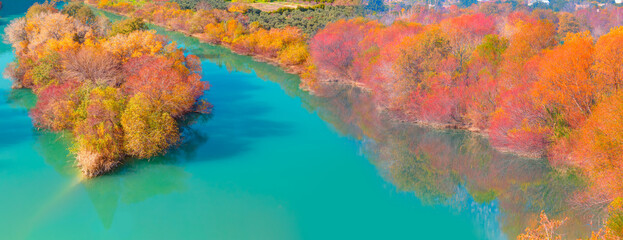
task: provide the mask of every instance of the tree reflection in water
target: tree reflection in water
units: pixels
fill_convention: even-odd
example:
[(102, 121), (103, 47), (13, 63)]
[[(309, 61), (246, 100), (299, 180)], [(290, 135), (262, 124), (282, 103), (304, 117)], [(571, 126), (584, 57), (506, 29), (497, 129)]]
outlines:
[[(395, 185), (398, 190), (415, 194), (424, 204), (448, 206), (459, 212), (469, 211), (478, 222), (488, 225), (499, 222), (503, 232), (497, 235), (505, 235), (512, 238), (522, 232), (525, 227), (534, 225), (541, 210), (545, 210), (550, 216), (558, 217), (569, 216), (569, 220), (563, 230), (570, 237), (581, 237), (586, 235), (590, 230), (587, 220), (569, 207), (567, 201), (572, 194), (581, 188), (582, 183), (574, 172), (559, 172), (551, 168), (545, 159), (530, 159), (500, 152), (492, 148), (484, 137), (477, 134), (461, 130), (445, 129), (435, 129), (414, 124), (394, 121), (386, 114), (367, 103), (373, 102), (365, 91), (344, 86), (324, 86), (319, 91), (322, 97), (309, 107), (314, 110), (326, 121), (331, 123), (337, 131), (344, 135), (361, 141), (363, 150), (371, 161), (388, 181)], [(498, 207), (500, 212), (499, 216), (494, 216)]]

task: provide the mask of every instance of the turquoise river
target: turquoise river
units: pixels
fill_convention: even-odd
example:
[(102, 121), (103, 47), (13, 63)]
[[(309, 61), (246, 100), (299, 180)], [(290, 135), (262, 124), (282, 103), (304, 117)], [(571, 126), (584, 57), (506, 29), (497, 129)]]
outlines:
[[(151, 26), (202, 59), (204, 80), (212, 85), (205, 98), (214, 105), (213, 114), (198, 118), (183, 129), (184, 140), (178, 148), (163, 156), (145, 161), (132, 161), (113, 174), (90, 180), (81, 179), (67, 148), (71, 141), (66, 134), (36, 130), (27, 112), (37, 102), (30, 91), (11, 89), (11, 82), (3, 76), (0, 82), (0, 239), (324, 239), (514, 239), (525, 227), (533, 225), (542, 209), (552, 217), (569, 217), (565, 231), (568, 237), (585, 236), (592, 228), (587, 220), (570, 210), (565, 201), (577, 187), (577, 179), (571, 174), (552, 171), (545, 160), (525, 159), (492, 150), (485, 137), (457, 130), (436, 130), (388, 120), (371, 105), (365, 92), (346, 87), (324, 86), (315, 96), (298, 89), (299, 77), (287, 73), (274, 66), (235, 54), (224, 48), (201, 43), (194, 39)], [(12, 18), (22, 16), (32, 1), (5, 1), (1, 22), (3, 30)], [(3, 70), (14, 58), (10, 47), (3, 42), (0, 46), (0, 66)]]

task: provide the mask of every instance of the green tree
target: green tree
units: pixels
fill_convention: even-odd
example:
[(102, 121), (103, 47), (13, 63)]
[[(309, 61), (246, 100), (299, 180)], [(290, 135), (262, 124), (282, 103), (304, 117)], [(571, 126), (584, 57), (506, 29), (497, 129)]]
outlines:
[(78, 20), (86, 24), (92, 24), (96, 21), (96, 17), (92, 10), (87, 6), (82, 3), (78, 2), (72, 2), (68, 4), (63, 8), (62, 13), (66, 14), (73, 17)]
[(126, 154), (143, 159), (151, 157), (165, 152), (167, 148), (179, 141), (179, 132), (176, 121), (168, 113), (161, 111), (157, 111), (155, 106), (148, 99), (144, 94), (138, 93), (131, 98), (128, 103), (126, 108), (121, 117), (121, 124), (123, 128), (124, 136), (124, 145)]
[(112, 30), (111, 28), (110, 36), (113, 36), (119, 34), (128, 34), (135, 31), (145, 30), (149, 29), (143, 20), (144, 19), (138, 18), (129, 18), (131, 19), (126, 19), (122, 21), (117, 22), (112, 25)]

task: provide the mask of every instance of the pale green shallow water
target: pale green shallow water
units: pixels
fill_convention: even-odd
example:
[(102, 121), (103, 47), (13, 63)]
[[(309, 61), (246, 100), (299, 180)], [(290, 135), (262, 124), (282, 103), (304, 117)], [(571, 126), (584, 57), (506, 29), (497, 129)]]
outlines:
[[(199, 120), (184, 131), (185, 142), (178, 149), (154, 160), (130, 162), (115, 174), (81, 182), (66, 149), (69, 140), (60, 134), (40, 131), (33, 128), (26, 109), (35, 103), (30, 92), (11, 90), (8, 78), (0, 80), (0, 199), (0, 239), (499, 239), (514, 238), (542, 208), (552, 215), (568, 215), (562, 200), (573, 186), (562, 184), (559, 176), (551, 174), (544, 161), (521, 159), (495, 152), (483, 138), (459, 131), (439, 131), (386, 121), (365, 103), (368, 96), (351, 89), (326, 89), (321, 92), (324, 97), (314, 97), (298, 89), (298, 78), (274, 67), (180, 35), (159, 30), (203, 59), (204, 77), (212, 86), (206, 97), (215, 107), (212, 115)], [(13, 58), (10, 48), (3, 43), (0, 47), (0, 67), (4, 68)], [(569, 235), (585, 234), (587, 226), (580, 222), (570, 227)]]

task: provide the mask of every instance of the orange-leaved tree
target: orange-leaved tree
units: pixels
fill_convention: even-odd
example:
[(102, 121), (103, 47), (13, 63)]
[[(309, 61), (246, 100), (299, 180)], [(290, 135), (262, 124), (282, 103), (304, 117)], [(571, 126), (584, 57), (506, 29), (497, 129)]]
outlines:
[(539, 79), (534, 85), (532, 93), (536, 100), (538, 105), (549, 113), (550, 117), (550, 121), (557, 137), (565, 136), (569, 132), (567, 128), (574, 128), (579, 127), (588, 116), (595, 101), (599, 90), (599, 84), (595, 82), (591, 75), (591, 69), (593, 62), (593, 54), (594, 50), (593, 39), (587, 31), (582, 33), (570, 34), (565, 38), (565, 43), (545, 53), (539, 67)]
[(609, 33), (600, 37), (597, 42), (595, 48), (595, 66), (594, 64), (595, 77), (598, 78), (597, 82), (604, 84), (603, 89), (607, 90), (611, 89), (616, 90), (623, 88), (623, 65), (621, 64), (623, 61), (623, 37), (623, 27), (618, 27), (612, 29)]
[(574, 163), (585, 171), (591, 180), (592, 184), (597, 188), (599, 193), (604, 195), (605, 199), (612, 200), (618, 197), (623, 197), (623, 155), (623, 91), (618, 91), (617, 93), (606, 99), (595, 107), (591, 116), (581, 128), (573, 134), (577, 137), (577, 143), (573, 153), (573, 157)]

